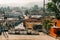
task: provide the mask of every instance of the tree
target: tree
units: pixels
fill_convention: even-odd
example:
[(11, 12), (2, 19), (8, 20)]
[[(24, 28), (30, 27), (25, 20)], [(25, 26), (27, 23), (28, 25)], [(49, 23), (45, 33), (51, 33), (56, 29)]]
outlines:
[(25, 12), (26, 17), (29, 13), (29, 10), (26, 9)]
[[(60, 19), (60, 15), (59, 14), (60, 12), (58, 8), (57, 9), (57, 4), (59, 4), (60, 2), (60, 0), (52, 0), (52, 2), (48, 2), (46, 6), (48, 11), (51, 12), (55, 12), (56, 18), (59, 19)], [(49, 22), (53, 20), (44, 20), (43, 24), (46, 30), (48, 31), (52, 25), (52, 24)]]
[(60, 3), (60, 0), (52, 0), (52, 2), (47, 3), (47, 6), (46, 6), (48, 10), (48, 11), (52, 12), (56, 12), (55, 13), (57, 19), (59, 15), (60, 18), (59, 14), (60, 12), (59, 8), (57, 8), (57, 5), (55, 5)]
[(46, 20), (46, 18), (43, 23), (44, 28), (46, 31), (46, 33), (49, 33), (50, 28), (53, 26), (51, 23), (52, 20), (48, 20), (50, 19)]
[(55, 13), (59, 13), (59, 9), (57, 9), (57, 7), (55, 3), (51, 2), (49, 2), (48, 4), (47, 2), (47, 7), (48, 11), (55, 12)]
[(46, 7), (47, 5), (47, 10), (51, 12), (52, 10), (54, 13), (54, 6), (55, 6), (53, 2), (51, 2), (47, 3)]
[(56, 3), (57, 1), (60, 2), (60, 0), (52, 0), (52, 2)]
[(39, 14), (39, 9), (38, 5), (34, 5), (34, 6), (30, 12), (31, 12), (31, 15), (34, 15)]
[(34, 5), (33, 9), (34, 11), (38, 11), (39, 9), (38, 5)]

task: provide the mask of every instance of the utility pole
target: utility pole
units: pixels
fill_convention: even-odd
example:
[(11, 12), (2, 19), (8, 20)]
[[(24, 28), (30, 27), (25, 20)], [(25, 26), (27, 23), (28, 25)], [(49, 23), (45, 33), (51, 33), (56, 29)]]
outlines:
[[(45, 14), (45, 0), (43, 0), (43, 14), (44, 12), (43, 16), (44, 14), (43, 18), (44, 18)], [(43, 25), (43, 32), (46, 33), (46, 31)], [(43, 21), (44, 21), (44, 20), (43, 19)]]
[(45, 0), (43, 2), (43, 10), (45, 14)]
[(46, 14), (45, 13), (45, 0), (43, 0), (43, 10), (44, 16), (43, 16), (44, 18)]
[[(43, 0), (43, 11), (46, 17), (45, 10), (45, 2), (46, 0)], [(47, 0), (49, 1), (50, 1), (52, 0)]]

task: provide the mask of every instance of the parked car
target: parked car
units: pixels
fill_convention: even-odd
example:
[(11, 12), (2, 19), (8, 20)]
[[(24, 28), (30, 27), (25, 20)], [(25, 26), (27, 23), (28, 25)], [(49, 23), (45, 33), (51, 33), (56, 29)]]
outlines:
[(27, 34), (27, 31), (23, 29), (16, 29), (12, 31), (11, 30), (7, 33), (11, 34), (23, 34), (23, 35)]
[(34, 25), (33, 28), (35, 31), (41, 32), (42, 30), (42, 25)]
[(21, 29), (20, 32), (20, 34), (27, 34), (27, 30), (25, 30)]
[(11, 34), (15, 34), (15, 31), (13, 30), (9, 30), (8, 33)]
[(30, 28), (28, 28), (27, 33), (29, 35), (39, 35), (39, 32)]
[(15, 34), (20, 34), (20, 29), (15, 29)]
[(32, 31), (32, 29), (30, 28), (28, 28), (27, 33), (28, 34), (30, 35)]

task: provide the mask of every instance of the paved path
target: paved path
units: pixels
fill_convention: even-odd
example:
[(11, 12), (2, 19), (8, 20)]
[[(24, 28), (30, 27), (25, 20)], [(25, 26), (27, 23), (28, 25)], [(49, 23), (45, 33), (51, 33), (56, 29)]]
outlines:
[(40, 35), (9, 35), (8, 33), (8, 36), (10, 37), (6, 38), (2, 35), (1, 37), (0, 35), (0, 40), (58, 40), (54, 38), (41, 32), (40, 31)]

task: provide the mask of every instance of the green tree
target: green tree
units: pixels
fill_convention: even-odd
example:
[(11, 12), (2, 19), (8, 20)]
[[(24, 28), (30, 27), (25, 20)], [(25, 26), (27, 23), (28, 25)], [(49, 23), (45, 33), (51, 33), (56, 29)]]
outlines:
[(60, 0), (52, 0), (55, 4), (57, 1), (60, 2)]
[(55, 4), (60, 3), (60, 0), (52, 0), (52, 2), (47, 3), (47, 6), (46, 6), (48, 10), (48, 11), (53, 12), (55, 12), (56, 18), (60, 17), (59, 14), (60, 12), (58, 7), (57, 9), (57, 5)]
[(27, 16), (29, 14), (29, 10), (25, 10), (25, 15)]
[(59, 9), (57, 9), (57, 7), (55, 3), (53, 2), (49, 2), (48, 4), (47, 2), (47, 7), (48, 11), (55, 12), (55, 13), (59, 13)]
[(39, 9), (38, 5), (34, 5), (33, 9), (34, 11), (38, 11)]
[(49, 33), (49, 31), (52, 25), (51, 22), (51, 20), (44, 20), (43, 24), (44, 28), (46, 31), (46, 33)]

